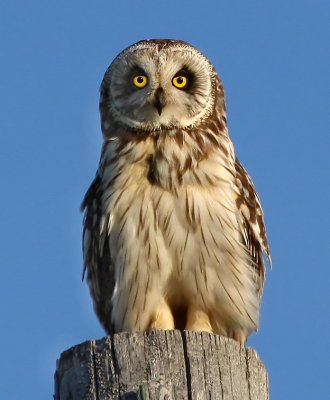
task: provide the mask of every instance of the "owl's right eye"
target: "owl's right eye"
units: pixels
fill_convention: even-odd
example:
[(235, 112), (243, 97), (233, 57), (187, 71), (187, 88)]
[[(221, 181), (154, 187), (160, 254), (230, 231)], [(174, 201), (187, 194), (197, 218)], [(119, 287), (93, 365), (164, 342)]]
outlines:
[(137, 75), (133, 77), (133, 85), (137, 87), (137, 88), (141, 88), (145, 87), (148, 83), (148, 79), (147, 76), (143, 75)]

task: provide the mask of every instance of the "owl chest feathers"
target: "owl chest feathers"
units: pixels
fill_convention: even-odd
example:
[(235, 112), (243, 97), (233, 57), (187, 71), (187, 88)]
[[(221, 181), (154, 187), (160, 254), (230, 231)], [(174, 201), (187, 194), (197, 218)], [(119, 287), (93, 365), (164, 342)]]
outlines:
[[(145, 210), (153, 211), (153, 218), (156, 225), (163, 230), (167, 227), (160, 225), (160, 215), (164, 212), (159, 206), (164, 198), (178, 210), (177, 217), (186, 229), (196, 230), (197, 225), (202, 225), (202, 221), (211, 221), (218, 217), (220, 218), (230, 214), (236, 214), (237, 208), (233, 195), (234, 177), (234, 154), (229, 139), (226, 155), (218, 148), (212, 149), (212, 142), (209, 147), (201, 150), (188, 135), (185, 139), (170, 136), (160, 139), (151, 137), (141, 141), (122, 143), (114, 141), (106, 143), (102, 158), (101, 166), (103, 201), (104, 210), (120, 220), (127, 214), (131, 214), (129, 206), (142, 201), (140, 215)], [(135, 220), (141, 224), (141, 216), (135, 215)], [(122, 208), (125, 213), (120, 215)]]
[[(171, 137), (157, 143), (152, 137), (142, 141), (128, 142), (124, 145), (116, 140), (105, 144), (101, 165), (102, 171), (102, 195), (103, 213), (108, 219), (108, 231), (110, 250), (115, 267), (116, 283), (113, 298), (114, 315), (122, 315), (124, 311), (120, 309), (125, 304), (133, 307), (129, 300), (123, 302), (123, 293), (132, 292), (135, 282), (139, 282), (140, 288), (136, 290), (135, 298), (139, 298), (141, 288), (149, 294), (143, 301), (157, 301), (160, 292), (172, 303), (184, 302), (186, 298), (195, 297), (198, 304), (206, 309), (222, 303), (224, 309), (231, 310), (233, 301), (236, 305), (238, 315), (232, 315), (233, 321), (245, 313), (245, 324), (250, 324), (252, 329), (256, 327), (258, 316), (258, 300), (249, 266), (249, 261), (245, 247), (241, 243), (241, 229), (232, 188), (234, 180), (232, 170), (231, 159), (218, 149), (207, 154), (199, 154), (197, 145), (193, 146), (189, 138), (185, 138), (187, 145)], [(228, 140), (228, 153), (232, 149)], [(249, 312), (241, 311), (249, 307)], [(177, 289), (172, 293), (172, 286)], [(219, 287), (227, 288), (219, 291)]]

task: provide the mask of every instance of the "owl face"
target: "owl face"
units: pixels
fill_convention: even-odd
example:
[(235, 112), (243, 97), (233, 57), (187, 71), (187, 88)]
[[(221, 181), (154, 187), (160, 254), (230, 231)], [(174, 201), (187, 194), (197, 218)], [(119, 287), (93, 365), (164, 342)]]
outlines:
[(101, 87), (101, 104), (106, 104), (105, 109), (101, 107), (101, 112), (109, 113), (110, 117), (132, 129), (139, 129), (147, 131), (154, 131), (162, 129), (184, 128), (196, 125), (210, 114), (214, 105), (215, 72), (210, 62), (197, 50), (188, 44), (174, 40), (145, 40), (131, 46), (122, 52), (111, 64), (104, 77)]

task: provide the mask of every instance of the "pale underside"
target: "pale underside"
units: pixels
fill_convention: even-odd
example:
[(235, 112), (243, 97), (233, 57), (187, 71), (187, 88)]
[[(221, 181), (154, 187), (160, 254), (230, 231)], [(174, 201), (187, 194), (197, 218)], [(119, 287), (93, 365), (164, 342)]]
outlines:
[[(142, 141), (122, 145), (118, 139), (105, 142), (98, 174), (86, 196), (84, 204), (87, 208), (84, 237), (84, 255), (88, 281), (97, 314), (107, 331), (144, 331), (150, 329), (172, 329), (177, 328), (212, 332), (228, 336), (244, 343), (248, 335), (258, 327), (260, 299), (263, 283), (263, 273), (251, 255), (245, 224), (247, 217), (237, 205), (237, 199), (240, 194), (235, 175), (235, 158), (230, 139), (226, 141), (227, 156), (218, 150), (183, 173), (179, 183), (176, 171), (181, 169), (187, 155), (184, 148), (169, 137), (164, 140), (161, 158), (156, 156), (155, 141), (148, 137)], [(153, 171), (157, 178), (155, 183), (150, 175), (150, 160), (153, 156)], [(176, 154), (176, 170), (169, 162), (172, 154)]]

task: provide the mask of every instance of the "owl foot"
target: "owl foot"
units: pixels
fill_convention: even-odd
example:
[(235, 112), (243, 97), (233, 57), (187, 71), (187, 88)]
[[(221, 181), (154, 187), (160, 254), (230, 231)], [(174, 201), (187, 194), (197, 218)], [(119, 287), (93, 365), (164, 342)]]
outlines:
[(170, 308), (164, 299), (160, 304), (156, 310), (149, 326), (149, 330), (164, 330), (175, 329), (175, 324), (173, 315)]
[(188, 308), (188, 311), (186, 327), (187, 330), (196, 331), (202, 331), (206, 332), (213, 333), (212, 325), (211, 325), (209, 317), (205, 312), (192, 306)]

